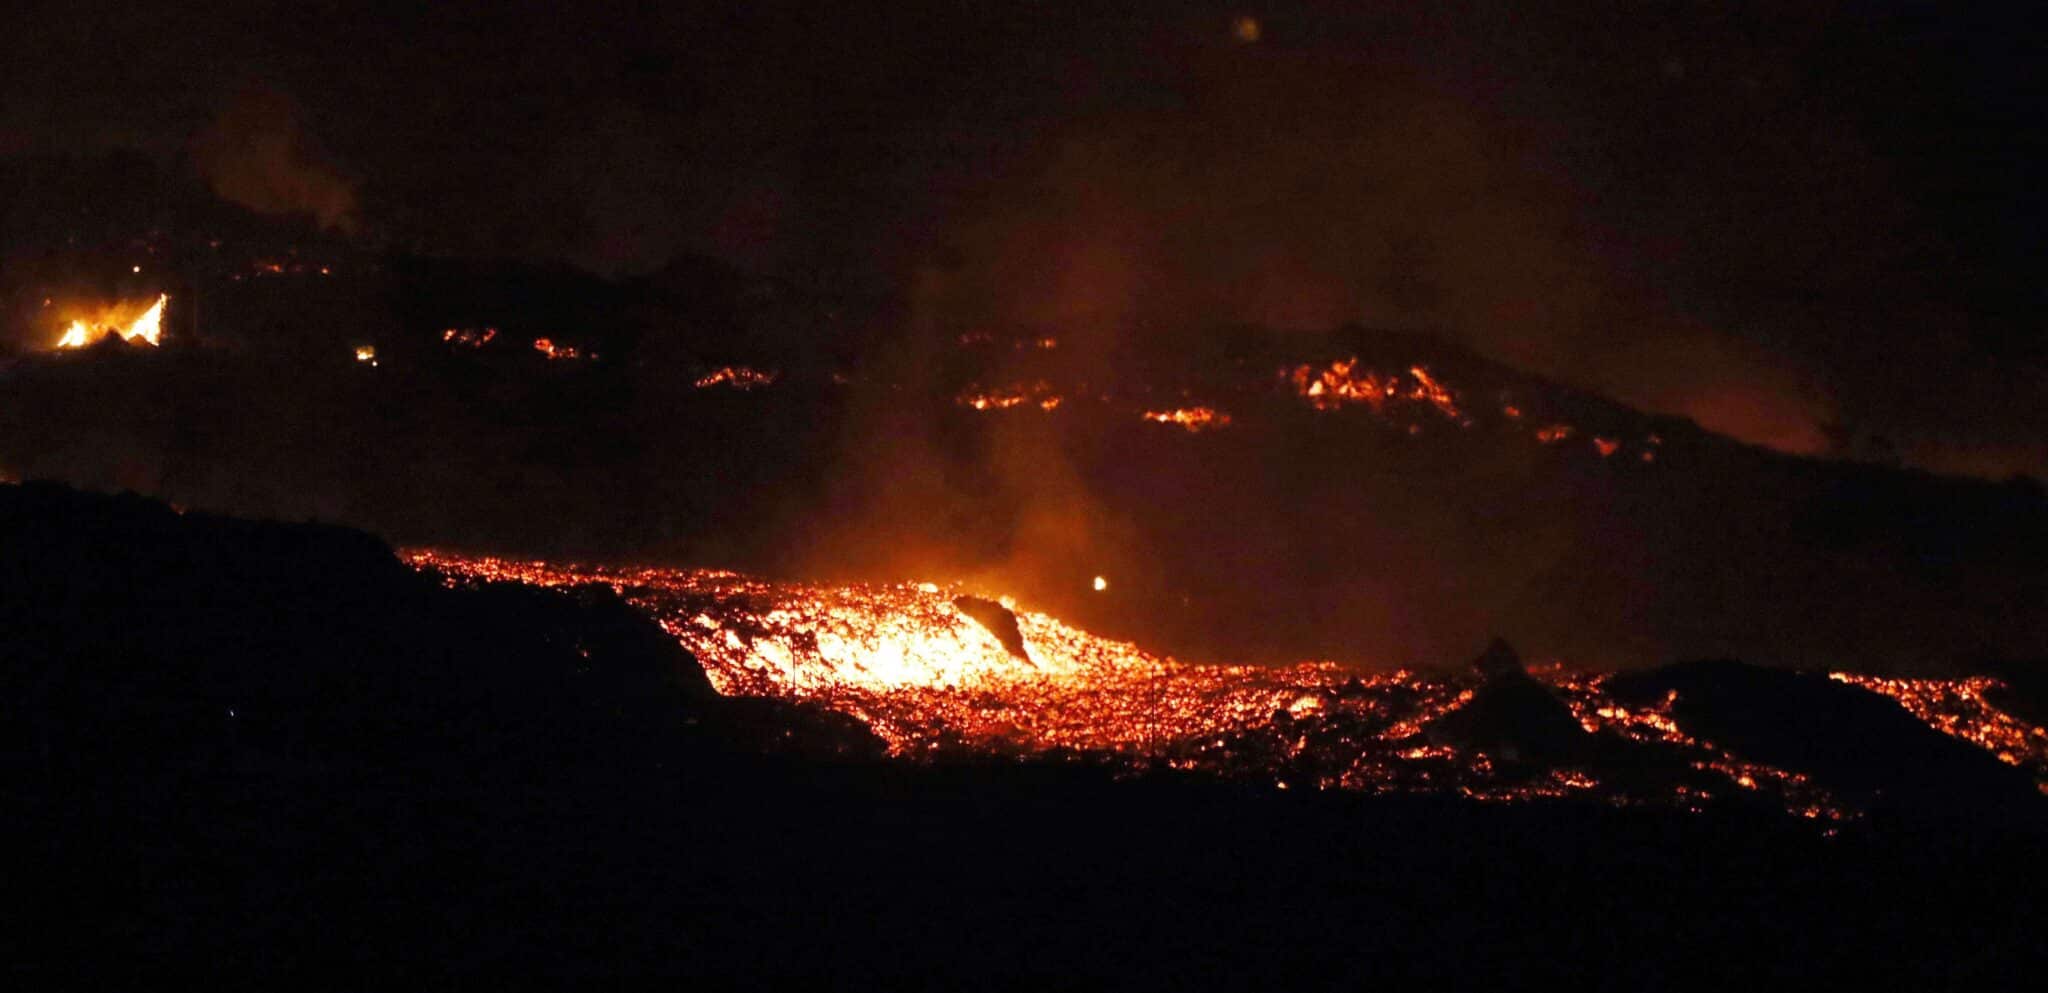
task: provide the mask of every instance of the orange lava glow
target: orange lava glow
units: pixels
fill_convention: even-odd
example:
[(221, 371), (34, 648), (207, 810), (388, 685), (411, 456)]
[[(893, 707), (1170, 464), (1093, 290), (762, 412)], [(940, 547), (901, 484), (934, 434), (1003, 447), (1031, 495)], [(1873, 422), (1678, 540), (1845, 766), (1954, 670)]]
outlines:
[(1575, 433), (1573, 428), (1568, 425), (1560, 424), (1555, 424), (1537, 429), (1535, 436), (1538, 441), (1544, 444), (1553, 444), (1568, 439)]
[[(767, 581), (725, 571), (578, 567), (410, 550), (406, 560), (451, 582), (512, 581), (554, 586), (594, 583), (610, 586), (653, 618), (698, 659), (719, 693), (814, 700), (864, 721), (902, 758), (963, 754), (1086, 758), (1133, 772), (1172, 770), (1287, 788), (1452, 793), (1487, 802), (1577, 797), (1620, 806), (1658, 804), (1699, 811), (1715, 803), (1766, 802), (1798, 817), (1836, 823), (1861, 816), (1858, 810), (1799, 774), (1746, 760), (1688, 733), (1671, 715), (1675, 696), (1649, 706), (1627, 706), (1604, 691), (1606, 677), (1548, 663), (1530, 671), (1570, 709), (1594, 740), (1659, 751), (1671, 773), (1608, 782), (1590, 768), (1533, 766), (1436, 740), (1431, 725), (1474, 699), (1477, 677), (1360, 670), (1317, 660), (1281, 667), (1189, 664), (1083, 631), (1002, 598), (1013, 611), (1027, 652), (1020, 658), (954, 604), (963, 587), (934, 583), (825, 586)], [(2020, 723), (1983, 700), (1989, 681), (1887, 681), (1838, 674), (1838, 679), (1894, 696), (1923, 720), (2019, 764), (2048, 769), (2048, 732)]]
[(1452, 391), (1439, 382), (1423, 366), (1411, 366), (1406, 373), (1382, 373), (1361, 367), (1360, 360), (1355, 357), (1334, 362), (1319, 371), (1314, 365), (1300, 365), (1281, 374), (1292, 385), (1296, 393), (1317, 410), (1334, 410), (1352, 404), (1363, 404), (1380, 414), (1399, 404), (1425, 403), (1450, 420), (1467, 423)]
[(1159, 423), (1177, 425), (1194, 434), (1228, 427), (1231, 423), (1231, 415), (1206, 407), (1191, 407), (1159, 411), (1148, 411), (1143, 415), (1146, 420)]
[(983, 389), (968, 389), (955, 398), (958, 404), (980, 411), (1011, 409), (1031, 405), (1045, 411), (1052, 411), (1060, 406), (1064, 400), (1047, 381), (1040, 380), (1029, 384)]
[(572, 360), (595, 356), (590, 356), (575, 347), (556, 343), (549, 338), (544, 337), (534, 340), (533, 348), (551, 360)]
[(2048, 730), (2014, 718), (1987, 700), (1985, 695), (2005, 688), (1999, 680), (1985, 676), (1951, 680), (1890, 678), (1839, 672), (1830, 674), (1830, 678), (1890, 697), (1919, 719), (1936, 729), (1984, 749), (2005, 763), (2031, 770), (2041, 791), (2048, 794)]
[(488, 344), (498, 336), (498, 329), (494, 327), (474, 328), (448, 328), (443, 331), (442, 340), (452, 345), (470, 348), (480, 348)]
[(776, 370), (763, 371), (744, 366), (726, 366), (712, 371), (694, 381), (694, 387), (700, 389), (722, 386), (744, 391), (773, 384), (780, 376)]
[(115, 334), (124, 341), (132, 343), (138, 341), (154, 346), (160, 344), (163, 311), (168, 301), (168, 294), (160, 294), (155, 301), (139, 312), (125, 318), (115, 315), (133, 308), (111, 308), (94, 319), (78, 318), (72, 320), (57, 342), (56, 347), (61, 349), (82, 348)]

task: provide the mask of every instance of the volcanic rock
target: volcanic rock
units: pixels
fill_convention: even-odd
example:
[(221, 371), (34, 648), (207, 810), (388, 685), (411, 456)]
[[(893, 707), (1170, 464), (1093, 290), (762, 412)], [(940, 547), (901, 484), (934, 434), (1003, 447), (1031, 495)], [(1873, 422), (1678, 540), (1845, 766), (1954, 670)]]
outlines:
[(2028, 774), (2003, 764), (1978, 747), (1936, 731), (1886, 697), (1815, 674), (1764, 668), (1734, 660), (1689, 662), (1615, 677), (1607, 684), (1610, 692), (1625, 703), (1649, 703), (1677, 693), (1670, 713), (1684, 731), (1751, 760), (1807, 774), (1822, 785), (1860, 795), (1878, 806), (1925, 813), (1976, 813), (2037, 802)]
[(979, 597), (963, 595), (952, 600), (954, 606), (994, 635), (1009, 652), (1018, 659), (1035, 665), (1028, 653), (1016, 618), (1013, 612), (998, 602)]
[(1471, 667), (1486, 678), (1468, 703), (1430, 724), (1423, 732), (1434, 741), (1484, 753), (1510, 761), (1545, 764), (1569, 761), (1582, 755), (1586, 747), (1586, 734), (1567, 706), (1528, 674), (1512, 647), (1497, 637)]

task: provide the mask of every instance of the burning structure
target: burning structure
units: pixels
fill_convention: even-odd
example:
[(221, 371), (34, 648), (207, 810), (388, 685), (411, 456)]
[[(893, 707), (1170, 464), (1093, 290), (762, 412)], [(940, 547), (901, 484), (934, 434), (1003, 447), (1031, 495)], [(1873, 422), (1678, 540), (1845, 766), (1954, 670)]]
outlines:
[[(143, 306), (139, 312), (132, 312), (133, 308), (111, 308), (94, 319), (78, 318), (72, 320), (54, 346), (61, 349), (83, 348), (111, 337), (130, 343), (138, 342), (153, 346), (161, 344), (164, 309), (169, 300), (168, 294), (159, 294), (154, 302)], [(124, 318), (116, 315), (123, 310), (131, 311), (133, 315)]]

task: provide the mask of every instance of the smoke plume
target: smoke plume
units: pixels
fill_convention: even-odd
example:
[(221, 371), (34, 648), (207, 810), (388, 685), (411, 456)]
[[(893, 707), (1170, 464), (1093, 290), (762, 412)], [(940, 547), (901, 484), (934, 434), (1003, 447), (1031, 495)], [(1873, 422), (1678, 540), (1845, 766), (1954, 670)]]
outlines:
[(191, 152), (195, 166), (219, 196), (263, 213), (308, 215), (322, 227), (352, 233), (359, 224), (355, 186), (323, 160), (303, 128), (295, 103), (282, 93), (255, 87), (242, 93), (192, 141)]

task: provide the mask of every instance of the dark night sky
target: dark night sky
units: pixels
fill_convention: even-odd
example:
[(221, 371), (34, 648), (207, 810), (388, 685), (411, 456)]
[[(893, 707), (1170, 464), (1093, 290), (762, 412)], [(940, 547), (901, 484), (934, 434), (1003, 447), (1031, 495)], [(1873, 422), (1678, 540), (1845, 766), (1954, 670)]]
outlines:
[[(733, 11), (682, 4), (501, 4), (482, 14), (436, 4), (393, 16), (340, 3), (235, 1), (175, 6), (67, 0), (10, 17), (0, 89), (0, 154), (132, 146), (198, 169), (226, 196), (263, 209), (305, 209), (364, 238), (455, 254), (513, 254), (629, 274), (693, 251), (826, 288), (900, 293), (934, 326), (995, 320), (1049, 326), (1075, 337), (1241, 321), (1316, 328), (1347, 320), (1444, 332), (1501, 359), (1781, 448), (1869, 452), (1881, 435), (1914, 465), (1991, 475), (2048, 469), (2048, 355), (2040, 335), (2043, 196), (2030, 180), (2042, 156), (2033, 34), (2017, 15), (1938, 4), (1196, 4), (1105, 12), (1096, 4), (750, 4)], [(1233, 30), (1244, 14), (1258, 18), (1256, 43)]]

